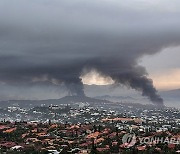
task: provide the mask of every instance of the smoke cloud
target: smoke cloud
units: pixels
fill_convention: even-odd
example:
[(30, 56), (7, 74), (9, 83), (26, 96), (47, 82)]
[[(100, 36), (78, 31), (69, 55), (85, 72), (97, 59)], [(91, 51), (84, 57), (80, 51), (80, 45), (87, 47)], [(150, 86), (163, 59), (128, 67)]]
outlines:
[(146, 69), (137, 63), (144, 55), (151, 55), (156, 53), (167, 47), (180, 45), (180, 33), (179, 29), (180, 23), (178, 14), (180, 9), (178, 0), (169, 8), (171, 2), (165, 1), (157, 4), (155, 0), (151, 1), (151, 3), (138, 0), (132, 1), (127, 1), (115, 0), (111, 1), (103, 0), (98, 1), (92, 0), (59, 0), (39, 0), (33, 1), (15, 0), (13, 1), (1, 0), (0, 6), (0, 82), (9, 85), (31, 84), (37, 80), (42, 82), (49, 81), (53, 84), (65, 84), (71, 95), (84, 95), (83, 84), (80, 78), (84, 69), (88, 70), (95, 69), (103, 75), (110, 77), (118, 84), (122, 84), (142, 92), (142, 96), (147, 96), (153, 103), (163, 105), (163, 100), (158, 94), (151, 79), (149, 79)]

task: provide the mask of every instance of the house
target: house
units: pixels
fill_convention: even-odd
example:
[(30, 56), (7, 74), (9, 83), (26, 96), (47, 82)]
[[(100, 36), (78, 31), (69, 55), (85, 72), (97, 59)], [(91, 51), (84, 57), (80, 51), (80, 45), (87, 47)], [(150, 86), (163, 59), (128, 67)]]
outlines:
[(96, 148), (97, 151), (101, 152), (105, 152), (110, 150), (111, 149), (106, 147), (104, 148)]
[(101, 134), (99, 132), (95, 132), (90, 134), (85, 138), (89, 139), (96, 138)]
[(1, 143), (0, 142), (0, 147), (9, 149), (17, 145), (16, 144), (15, 142), (6, 141), (8, 142), (5, 141)]
[(17, 145), (12, 147), (11, 146), (11, 150), (19, 150), (25, 148), (23, 146)]
[(146, 146), (137, 146), (137, 150), (140, 151), (145, 151), (146, 150)]
[(15, 131), (16, 130), (16, 126), (15, 128), (11, 128), (3, 131), (3, 133), (11, 133)]
[(133, 122), (137, 123), (142, 124), (142, 120), (138, 118), (115, 118), (111, 119), (105, 118), (107, 119), (102, 119), (102, 122), (123, 122), (121, 123)]

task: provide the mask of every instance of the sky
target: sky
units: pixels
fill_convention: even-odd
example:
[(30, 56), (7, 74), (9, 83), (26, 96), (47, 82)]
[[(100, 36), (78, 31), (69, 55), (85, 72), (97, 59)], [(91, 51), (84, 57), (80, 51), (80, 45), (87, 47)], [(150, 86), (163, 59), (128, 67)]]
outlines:
[(141, 61), (142, 65), (144, 65), (148, 71), (149, 72), (149, 76), (153, 79), (155, 86), (160, 90), (166, 90), (179, 89), (180, 87), (180, 64), (179, 60), (180, 54), (180, 46), (175, 47), (165, 48), (164, 50), (157, 54), (152, 56), (145, 56)]
[[(139, 61), (140, 64), (146, 67), (148, 73), (150, 77), (151, 79), (152, 77), (155, 87), (159, 90), (164, 91), (168, 90), (179, 89), (180, 87), (180, 64), (179, 60), (180, 54), (180, 46), (176, 46), (178, 47), (172, 47), (163, 49), (162, 51), (154, 55), (146, 56), (142, 57)], [(112, 79), (108, 77), (104, 77), (94, 70), (93, 70), (82, 77), (84, 83), (90, 85), (94, 84), (99, 85), (110, 85), (114, 83)]]
[[(0, 95), (2, 99), (21, 98), (28, 97), (36, 98), (46, 96), (53, 97), (53, 93), (60, 87), (63, 89), (60, 93), (66, 92), (71, 95), (84, 95), (84, 88), (83, 84), (93, 84), (102, 85), (111, 84), (122, 85), (138, 91), (155, 103), (163, 103), (162, 97), (158, 94), (158, 90), (163, 90), (176, 89), (180, 87), (180, 65), (179, 61), (180, 51), (180, 33), (179, 29), (180, 25), (180, 0), (153, 0), (149, 1), (145, 0), (63, 0), (1, 0), (0, 4)], [(43, 87), (47, 87), (46, 91)]]

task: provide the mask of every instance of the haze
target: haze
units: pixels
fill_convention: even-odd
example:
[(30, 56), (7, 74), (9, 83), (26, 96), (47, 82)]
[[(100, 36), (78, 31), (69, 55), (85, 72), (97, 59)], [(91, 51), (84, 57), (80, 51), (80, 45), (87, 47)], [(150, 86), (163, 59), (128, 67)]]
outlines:
[[(156, 89), (170, 89), (179, 88), (179, 58), (180, 34), (179, 28), (180, 24), (179, 16), (180, 10), (180, 1), (176, 0), (171, 1), (163, 0), (153, 0), (149, 1), (141, 0), (98, 0), (33, 0), (29, 1), (25, 0), (0, 0), (0, 78), (1, 94), (3, 98), (11, 98), (8, 91), (14, 90), (16, 98), (23, 98), (31, 92), (29, 87), (34, 87), (33, 90), (49, 93), (41, 87), (48, 86), (49, 91), (56, 91), (60, 87), (64, 86), (70, 95), (84, 95), (83, 84), (98, 84), (102, 85), (111, 84), (121, 84), (136, 90), (156, 104), (163, 104), (163, 100)], [(20, 89), (29, 89), (26, 94), (22, 95)], [(49, 97), (54, 97), (50, 93)], [(155, 84), (153, 86), (153, 79)], [(35, 97), (31, 94), (32, 98)]]

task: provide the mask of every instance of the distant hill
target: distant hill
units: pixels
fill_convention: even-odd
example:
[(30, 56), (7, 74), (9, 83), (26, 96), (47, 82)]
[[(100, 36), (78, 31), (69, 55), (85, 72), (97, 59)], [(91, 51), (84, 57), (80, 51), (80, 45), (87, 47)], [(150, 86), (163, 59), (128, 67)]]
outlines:
[(0, 106), (3, 107), (7, 107), (13, 104), (14, 105), (16, 106), (20, 105), (22, 107), (30, 106), (30, 107), (42, 105), (40, 104), (49, 105), (54, 104), (52, 105), (59, 104), (71, 104), (79, 102), (83, 102), (86, 103), (86, 102), (91, 104), (100, 103), (110, 103), (110, 101), (104, 100), (102, 100), (94, 98), (83, 96), (66, 96), (64, 97), (63, 97), (59, 99), (55, 99), (41, 100), (14, 100), (4, 101), (0, 101)]
[(109, 101), (96, 98), (93, 98), (85, 96), (66, 96), (58, 100), (60, 104), (61, 103), (66, 103), (70, 104), (76, 102), (82, 102), (95, 103), (99, 103), (103, 101), (105, 103), (109, 103)]
[[(151, 104), (144, 105), (139, 103), (125, 102), (121, 102), (121, 99), (124, 97), (118, 97), (119, 101), (115, 102), (109, 101), (109, 100), (93, 98), (84, 96), (66, 96), (59, 99), (55, 99), (41, 100), (16, 100), (4, 101), (0, 101), (0, 107), (2, 108), (12, 106), (18, 106), (27, 108), (31, 108), (37, 106), (43, 105), (43, 104), (47, 106), (53, 104), (53, 105), (68, 104), (73, 105), (71, 106), (78, 105), (75, 103), (87, 103), (91, 106), (97, 107), (97, 108), (102, 106), (105, 105), (108, 107), (112, 107), (112, 105), (116, 105), (116, 106), (120, 105), (131, 106), (135, 106), (140, 108), (144, 107), (149, 108), (149, 107), (151, 108), (154, 106)], [(107, 98), (111, 97), (107, 95), (106, 98)], [(98, 98), (100, 98), (99, 96)], [(130, 99), (132, 99), (131, 97)]]
[(180, 108), (180, 89), (174, 89), (176, 90), (163, 91), (159, 92), (163, 99), (164, 99), (164, 103), (168, 106), (176, 107)]
[(179, 98), (180, 100), (180, 89), (174, 89), (176, 90), (162, 91), (161, 90), (160, 94), (165, 97)]
[(114, 101), (115, 102), (128, 101), (134, 101), (138, 99), (128, 96), (116, 96), (104, 95), (102, 96), (97, 96), (93, 98), (95, 98), (103, 100)]

